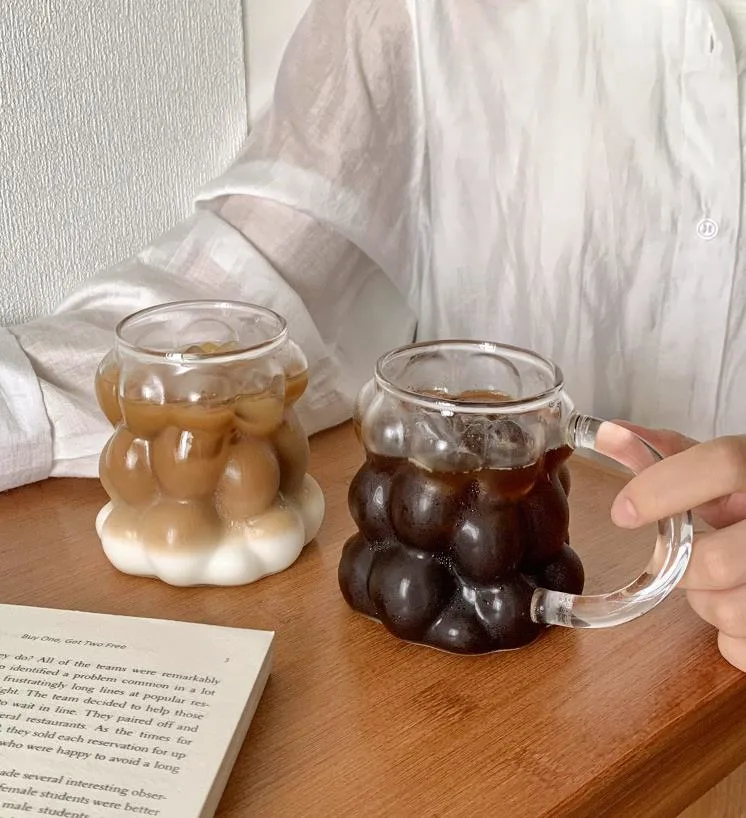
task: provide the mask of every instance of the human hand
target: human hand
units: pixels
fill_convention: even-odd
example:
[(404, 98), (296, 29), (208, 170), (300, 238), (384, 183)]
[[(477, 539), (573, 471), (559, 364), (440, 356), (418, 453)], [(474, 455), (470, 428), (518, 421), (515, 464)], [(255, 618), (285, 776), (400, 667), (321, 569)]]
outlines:
[(746, 435), (723, 437), (700, 443), (670, 430), (650, 430), (627, 423), (621, 423), (661, 452), (666, 457), (631, 480), (615, 499), (611, 512), (613, 521), (622, 528), (635, 528), (690, 509), (716, 530), (697, 536), (689, 565), (679, 587), (686, 589), (688, 601), (695, 613), (718, 629), (718, 647), (724, 658), (739, 669), (746, 671)]

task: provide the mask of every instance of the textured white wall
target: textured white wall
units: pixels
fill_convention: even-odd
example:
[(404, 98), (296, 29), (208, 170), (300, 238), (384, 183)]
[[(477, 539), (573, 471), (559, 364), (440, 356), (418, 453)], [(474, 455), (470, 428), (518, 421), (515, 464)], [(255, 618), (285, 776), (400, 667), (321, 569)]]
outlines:
[(245, 16), (247, 57), (249, 82), (249, 106), (250, 116), (253, 123), (265, 111), (272, 97), (276, 75), (286, 45), (301, 17), (309, 5), (310, 0), (245, 0)]
[[(232, 160), (245, 134), (247, 118), (241, 0), (0, 0), (0, 324), (11, 324), (50, 310), (78, 281), (127, 256), (189, 213), (195, 190)], [(279, 0), (259, 0), (266, 8)]]

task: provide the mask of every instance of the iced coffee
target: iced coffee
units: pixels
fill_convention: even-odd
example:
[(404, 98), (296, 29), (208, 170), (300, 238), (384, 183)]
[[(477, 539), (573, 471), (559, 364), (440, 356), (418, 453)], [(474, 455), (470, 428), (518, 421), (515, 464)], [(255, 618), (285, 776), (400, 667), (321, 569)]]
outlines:
[(532, 641), (541, 629), (529, 616), (531, 597), (537, 585), (580, 594), (585, 579), (581, 562), (569, 545), (566, 460), (571, 452), (565, 447), (548, 452), (540, 461), (524, 467), (460, 471), (432, 470), (408, 459), (370, 454), (350, 485), (349, 508), (360, 532), (345, 545), (339, 571), (341, 590), (348, 603), (362, 613), (381, 620), (395, 636), (459, 653), (478, 653), (517, 647)]
[(382, 623), (396, 637), (456, 653), (482, 653), (520, 647), (533, 641), (543, 628), (531, 618), (532, 597), (537, 586), (575, 594), (582, 592), (584, 577), (582, 563), (569, 544), (569, 473), (567, 462), (572, 450), (557, 433), (562, 408), (542, 407), (518, 411), (521, 386), (509, 367), (492, 372), (476, 347), (458, 355), (445, 343), (433, 344), (426, 355), (416, 344), (410, 353), (400, 352), (362, 392), (356, 408), (356, 429), (367, 457), (349, 487), (349, 509), (359, 531), (344, 546), (338, 574), (342, 595), (353, 609)]
[(270, 311), (251, 305), (221, 302), (192, 302), (159, 306), (133, 315), (119, 325), (115, 349), (103, 360), (96, 377), (96, 393), (102, 410), (115, 429), (100, 457), (100, 479), (111, 500), (98, 516), (97, 527), (105, 552), (113, 564), (123, 572), (156, 577), (175, 585), (230, 585), (247, 583), (289, 567), (318, 532), (325, 507), (319, 487), (308, 473), (309, 442), (294, 407), (308, 384), (307, 364), (301, 350), (288, 339), (284, 319)]
[(532, 350), (485, 341), (452, 340), (416, 343), (389, 352), (378, 361), (373, 379), (362, 388), (355, 405), (355, 429), (365, 449), (365, 461), (349, 488), (349, 509), (359, 531), (344, 546), (338, 573), (342, 595), (354, 610), (380, 623), (397, 638), (460, 654), (476, 654), (522, 647), (532, 642), (547, 625), (573, 628), (608, 628), (622, 625), (652, 610), (675, 589), (686, 571), (692, 551), (693, 519), (690, 511), (658, 521), (652, 560), (623, 587), (606, 593), (582, 594), (585, 572), (569, 538), (570, 453), (576, 449), (591, 450), (637, 473), (660, 461), (661, 455), (628, 429), (577, 411), (566, 389), (560, 367)]

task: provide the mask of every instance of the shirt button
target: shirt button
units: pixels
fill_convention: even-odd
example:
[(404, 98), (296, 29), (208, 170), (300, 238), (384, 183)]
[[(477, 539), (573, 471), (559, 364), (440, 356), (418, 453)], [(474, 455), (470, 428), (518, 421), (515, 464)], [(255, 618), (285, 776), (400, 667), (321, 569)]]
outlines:
[(700, 237), (705, 240), (711, 240), (716, 237), (719, 231), (719, 224), (710, 218), (704, 218), (697, 224), (697, 232)]

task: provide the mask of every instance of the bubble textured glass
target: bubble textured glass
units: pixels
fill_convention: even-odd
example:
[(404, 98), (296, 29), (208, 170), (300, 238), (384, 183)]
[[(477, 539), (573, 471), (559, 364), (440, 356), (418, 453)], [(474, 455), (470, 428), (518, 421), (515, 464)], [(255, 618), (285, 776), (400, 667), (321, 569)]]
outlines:
[(114, 349), (101, 362), (95, 380), (99, 404), (115, 430), (101, 455), (99, 475), (110, 500), (98, 515), (96, 525), (106, 556), (121, 572), (156, 577), (175, 585), (234, 585), (248, 583), (291, 566), (305, 545), (317, 535), (324, 513), (324, 500), (316, 481), (307, 474), (309, 443), (294, 407), (308, 385), (307, 362), (301, 350), (289, 339), (285, 320), (269, 309), (237, 302), (197, 301), (161, 305), (133, 314), (118, 325)]
[(470, 654), (518, 648), (532, 642), (547, 624), (590, 629), (620, 625), (650, 610), (670, 593), (685, 571), (690, 556), (693, 531), (690, 512), (660, 521), (652, 559), (642, 574), (626, 587), (608, 594), (583, 596), (584, 569), (569, 541), (570, 473), (566, 462), (576, 447), (594, 450), (637, 472), (659, 460), (660, 455), (631, 431), (577, 412), (565, 389), (561, 372), (555, 364), (529, 351), (488, 342), (448, 341), (411, 345), (388, 353), (378, 363), (375, 376), (360, 392), (355, 409), (354, 427), (366, 451), (366, 460), (349, 487), (349, 508), (359, 531), (345, 544), (339, 567), (339, 584), (350, 607), (381, 622), (396, 637), (452, 652)]

